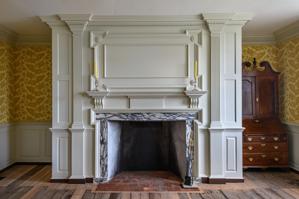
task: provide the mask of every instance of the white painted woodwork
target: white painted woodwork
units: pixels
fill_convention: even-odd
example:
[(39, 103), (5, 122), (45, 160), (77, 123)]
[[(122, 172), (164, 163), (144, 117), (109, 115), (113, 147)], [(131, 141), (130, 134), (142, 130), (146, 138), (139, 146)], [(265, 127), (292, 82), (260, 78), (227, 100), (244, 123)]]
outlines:
[(241, 67), (241, 29), (245, 22), (246, 23), (249, 18), (245, 16), (237, 16), (234, 14), (208, 13), (203, 15), (204, 19), (206, 20), (211, 34), (211, 78), (211, 124), (209, 129), (210, 133), (210, 178), (243, 178), (242, 163), (242, 108), (241, 102), (242, 98), (241, 87), (242, 83), (241, 80), (242, 76)]
[(51, 140), (50, 123), (19, 123), (14, 125), (15, 143), (16, 150), (15, 153), (15, 162), (51, 162), (51, 146), (52, 148)]
[(1, 124), (0, 127), (0, 170), (4, 169), (5, 168), (14, 163), (14, 153), (15, 155), (14, 148), (15, 142), (14, 135), (12, 132), (12, 128), (11, 124)]
[[(53, 122), (52, 126), (53, 154), (52, 159), (54, 167), (51, 178), (81, 178), (98, 176), (95, 163), (98, 155), (94, 154), (98, 146), (94, 132), (94, 113), (93, 108), (102, 109), (107, 112), (185, 111), (197, 109), (199, 117), (195, 126), (195, 161), (194, 166), (196, 177), (225, 178), (243, 178), (242, 169), (242, 143), (241, 108), (241, 27), (249, 19), (248, 15), (236, 14), (211, 13), (200, 16), (115, 16), (63, 15), (41, 18), (52, 27), (53, 75)], [(98, 82), (94, 77), (94, 65), (98, 66), (99, 76)], [(198, 61), (198, 73), (195, 80), (194, 65)]]
[(1, 125), (0, 128), (0, 170), (3, 169), (16, 162), (51, 162), (51, 149), (52, 145), (51, 138), (51, 134), (49, 130), (50, 123), (30, 123), (16, 123)]
[(71, 155), (70, 146), (70, 136), (69, 129), (71, 125), (73, 112), (72, 107), (73, 96), (72, 95), (72, 83), (73, 77), (72, 73), (73, 63), (72, 55), (73, 51), (72, 34), (64, 22), (61, 22), (57, 16), (51, 16), (49, 17), (41, 17), (42, 20), (48, 23), (52, 30), (52, 126), (51, 130), (52, 134), (52, 179), (64, 179), (70, 177), (70, 170), (71, 162), (70, 153)]
[(297, 123), (284, 123), (287, 125), (289, 132), (288, 130), (288, 135), (289, 153), (289, 166), (294, 169), (298, 171), (299, 171), (299, 153), (298, 155), (299, 148), (299, 144), (298, 146), (299, 140), (299, 124)]

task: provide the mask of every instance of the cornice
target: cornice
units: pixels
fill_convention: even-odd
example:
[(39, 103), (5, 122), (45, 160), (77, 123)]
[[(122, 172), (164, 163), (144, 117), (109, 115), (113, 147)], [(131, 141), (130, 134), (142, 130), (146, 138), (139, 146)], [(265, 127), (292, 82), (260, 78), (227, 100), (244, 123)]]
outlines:
[(275, 37), (277, 41), (281, 41), (286, 40), (288, 39), (299, 35), (299, 20), (296, 21), (286, 26), (281, 28), (274, 32)]
[(251, 13), (203, 13), (202, 15), (204, 20), (210, 25), (211, 24), (219, 24), (236, 25), (244, 25), (245, 23), (253, 18), (253, 14)]
[(247, 22), (252, 19), (253, 14), (249, 13), (203, 13), (202, 15), (204, 20), (205, 20), (208, 25), (210, 32), (211, 30), (212, 35), (214, 34), (218, 34), (223, 30), (224, 26), (229, 25), (237, 25), (242, 26)]
[(249, 36), (251, 35), (245, 36), (243, 38), (243, 44), (274, 44), (281, 41), (285, 41), (286, 40), (294, 37), (299, 36), (299, 20), (297, 20), (297, 21), (281, 28), (278, 30), (274, 32), (274, 34), (265, 35), (261, 35)]
[(274, 44), (276, 43), (276, 39), (275, 39), (274, 35), (270, 34), (272, 35), (247, 35), (242, 37), (242, 43), (245, 44), (251, 44), (255, 45), (264, 44)]
[(50, 27), (61, 26), (66, 26), (66, 24), (62, 21), (60, 19), (57, 15), (52, 15), (50, 16), (40, 16), (41, 21), (47, 23)]
[(31, 43), (38, 44), (47, 44), (51, 42), (51, 35), (26, 35), (18, 34), (2, 26), (0, 26), (0, 40), (13, 44), (24, 44), (28, 43), (33, 44)]
[(15, 32), (10, 30), (5, 27), (0, 25), (0, 41), (4, 41), (10, 43), (15, 43), (16, 39), (17, 41), (17, 36), (18, 36)]
[(96, 25), (117, 26), (140, 26), (138, 25), (147, 26), (179, 26), (177, 25), (187, 26), (200, 25), (204, 24), (204, 22), (201, 15), (197, 15), (175, 16), (107, 16), (93, 15), (89, 23), (91, 25)]

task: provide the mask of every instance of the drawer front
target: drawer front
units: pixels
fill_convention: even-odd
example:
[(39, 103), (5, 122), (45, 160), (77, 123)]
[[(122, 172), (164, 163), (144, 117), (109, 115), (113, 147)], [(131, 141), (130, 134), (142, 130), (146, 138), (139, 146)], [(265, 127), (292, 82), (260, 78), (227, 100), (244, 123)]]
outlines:
[(288, 160), (287, 153), (283, 154), (284, 153), (260, 153), (258, 154), (244, 154), (243, 156), (243, 160), (244, 166), (283, 166), (288, 165)]
[(288, 147), (286, 142), (278, 142), (280, 143), (272, 142), (273, 143), (267, 142), (262, 142), (258, 143), (244, 143), (243, 146), (243, 152), (246, 153), (259, 153), (276, 152), (286, 152), (288, 151)]
[(287, 140), (287, 136), (285, 135), (244, 135), (243, 139), (244, 143), (257, 142), (286, 142)]

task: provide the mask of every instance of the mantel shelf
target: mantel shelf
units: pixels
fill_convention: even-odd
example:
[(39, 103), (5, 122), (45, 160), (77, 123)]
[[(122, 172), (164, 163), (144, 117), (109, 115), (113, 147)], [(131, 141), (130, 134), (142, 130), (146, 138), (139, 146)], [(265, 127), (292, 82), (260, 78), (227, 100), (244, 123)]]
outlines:
[(109, 96), (114, 97), (118, 96), (135, 97), (161, 97), (166, 96), (164, 97), (171, 96), (185, 96), (183, 95), (190, 97), (200, 97), (205, 94), (207, 93), (207, 91), (195, 90), (188, 90), (183, 92), (173, 91), (104, 91), (106, 90), (100, 91), (95, 90), (93, 91), (86, 91), (86, 94), (91, 97), (95, 98), (96, 97), (102, 97)]

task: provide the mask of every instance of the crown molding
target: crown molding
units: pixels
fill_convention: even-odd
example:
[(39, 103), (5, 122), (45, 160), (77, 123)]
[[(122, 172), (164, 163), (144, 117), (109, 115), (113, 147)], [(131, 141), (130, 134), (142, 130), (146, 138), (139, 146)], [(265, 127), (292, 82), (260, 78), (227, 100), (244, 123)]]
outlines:
[(247, 35), (242, 37), (242, 44), (251, 44), (255, 45), (264, 44), (275, 44), (276, 42), (275, 36), (273, 35)]
[(38, 44), (50, 44), (51, 42), (51, 34), (47, 35), (18, 35), (16, 43), (19, 44), (33, 44), (31, 43)]
[(97, 25), (118, 26), (136, 26), (140, 25), (145, 26), (167, 26), (180, 25), (187, 26), (198, 25), (202, 25), (204, 22), (201, 15), (196, 15), (174, 16), (107, 16), (93, 15), (90, 20), (89, 25)]
[(244, 25), (245, 23), (253, 18), (253, 13), (203, 13), (202, 15), (204, 20), (209, 24), (220, 24), (237, 25)]
[(296, 21), (288, 25), (281, 28), (274, 32), (274, 33), (276, 40), (277, 41), (281, 41), (286, 40), (299, 35), (299, 20)]
[(17, 36), (18, 36), (15, 32), (10, 30), (5, 27), (0, 25), (0, 41), (4, 41), (10, 43), (15, 43), (16, 39), (17, 41)]
[(15, 32), (6, 28), (7, 27), (1, 26), (0, 27), (0, 41), (9, 42), (7, 43), (14, 44), (22, 44), (31, 43), (38, 44), (36, 43), (44, 44), (51, 43), (51, 35), (26, 35), (18, 34)]

